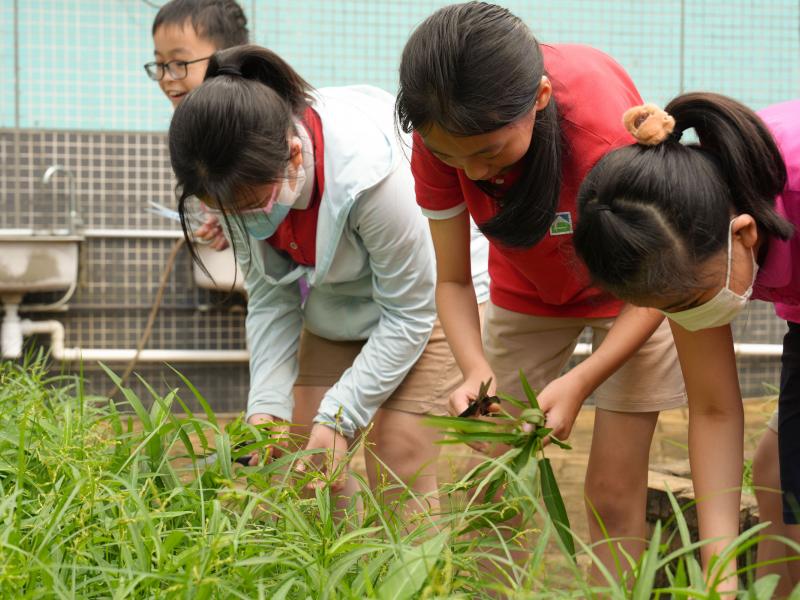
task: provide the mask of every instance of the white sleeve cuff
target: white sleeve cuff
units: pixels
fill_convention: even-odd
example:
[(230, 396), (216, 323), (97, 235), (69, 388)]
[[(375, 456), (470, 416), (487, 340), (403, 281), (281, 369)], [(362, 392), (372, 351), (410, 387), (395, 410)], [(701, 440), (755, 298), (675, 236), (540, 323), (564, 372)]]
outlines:
[(444, 220), (452, 218), (466, 210), (466, 203), (464, 201), (458, 205), (448, 209), (442, 210), (434, 210), (421, 207), (421, 210), (424, 216), (433, 220)]

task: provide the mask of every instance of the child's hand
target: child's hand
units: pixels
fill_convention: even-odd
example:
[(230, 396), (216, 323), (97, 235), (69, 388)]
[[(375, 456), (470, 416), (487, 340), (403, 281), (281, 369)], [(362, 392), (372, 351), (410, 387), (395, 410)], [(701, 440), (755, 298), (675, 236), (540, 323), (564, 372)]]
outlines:
[[(569, 373), (568, 373), (549, 383), (538, 395), (538, 400), (541, 410), (545, 413), (546, 419), (545, 426), (552, 429), (552, 435), (559, 440), (564, 440), (568, 438), (581, 407), (585, 399), (579, 387)], [(544, 441), (545, 445), (550, 442), (549, 436)]]
[(205, 222), (195, 230), (194, 235), (201, 240), (209, 244), (213, 248), (218, 251), (224, 250), (229, 244), (223, 233), (222, 228), (216, 215), (208, 213), (205, 218)]
[[(289, 424), (283, 422), (271, 415), (263, 413), (257, 413), (249, 416), (248, 423), (255, 426), (262, 425), (268, 423), (277, 423), (269, 429), (277, 436), (277, 442), (266, 447), (266, 460), (282, 456), (284, 452), (288, 451), (288, 444)], [(257, 466), (259, 463), (259, 451), (253, 451), (250, 455), (249, 466)]]
[[(493, 373), (489, 372), (482, 377), (466, 379), (451, 395), (449, 399), (449, 411), (452, 416), (460, 416), (478, 396), (479, 391), (483, 382), (490, 382), (486, 394), (488, 396), (494, 396), (496, 392), (495, 378)], [(499, 409), (499, 405), (493, 403), (490, 407), (490, 412), (497, 412)]]
[[(333, 429), (318, 423), (314, 423), (305, 450), (325, 449), (325, 452), (308, 457), (309, 462), (323, 469), (332, 492), (339, 492), (344, 488), (347, 471), (346, 464), (343, 464), (348, 448), (348, 440)], [(317, 479), (308, 484), (310, 489), (321, 488), (327, 483), (323, 480)], [(296, 470), (302, 473), (306, 471), (308, 467), (306, 463), (302, 461), (296, 465)]]
[[(488, 386), (486, 390), (486, 396), (494, 396), (496, 392), (495, 378), (493, 373), (489, 372), (478, 378), (467, 378), (453, 393), (450, 397), (449, 404), (449, 411), (452, 416), (460, 416), (470, 405), (477, 398), (483, 382), (488, 382)], [(475, 442), (467, 444), (476, 451), (483, 453), (487, 453), (489, 449), (489, 444), (480, 442)], [(498, 412), (501, 407), (497, 404), (490, 404), (488, 408), (488, 412)], [(481, 415), (477, 414), (474, 416), (478, 417)]]

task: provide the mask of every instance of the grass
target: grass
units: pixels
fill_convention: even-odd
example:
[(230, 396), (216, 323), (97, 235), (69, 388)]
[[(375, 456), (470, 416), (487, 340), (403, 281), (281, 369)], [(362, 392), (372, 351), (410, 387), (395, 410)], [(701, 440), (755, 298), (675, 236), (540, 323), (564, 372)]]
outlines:
[[(619, 557), (632, 571), (625, 584), (618, 583), (618, 574), (604, 570), (602, 583), (590, 582), (585, 567), (594, 560), (593, 548), (576, 538), (577, 564), (541, 503), (535, 472), (514, 470), (497, 461), (490, 468), (505, 469), (509, 492), (501, 503), (471, 503), (457, 483), (441, 489), (448, 508), (441, 514), (423, 514), (413, 523), (400, 523), (393, 506), (385, 506), (360, 478), (361, 510), (337, 511), (326, 488), (309, 495), (304, 486), (316, 474), (297, 475), (291, 467), (301, 454), (288, 455), (261, 467), (234, 468), (228, 459), (239, 441), (256, 439), (255, 447), (271, 444), (269, 433), (237, 423), (224, 430), (201, 394), (186, 382), (204, 412), (195, 416), (177, 391), (143, 400), (125, 387), (120, 404), (85, 395), (80, 376), (52, 376), (40, 356), (23, 364), (0, 363), (0, 595), (4, 598), (222, 598), (319, 599), (377, 598), (382, 600), (507, 597), (518, 599), (551, 598), (716, 598), (714, 573), (761, 539), (760, 526), (745, 532), (726, 551), (706, 582), (694, 555), (699, 544), (691, 540), (677, 504), (672, 535), (659, 525), (640, 561)], [(770, 577), (755, 582), (751, 565), (742, 571), (746, 586), (740, 598), (769, 599), (776, 582)], [(526, 531), (504, 536), (502, 515), (509, 505), (526, 515)], [(208, 466), (196, 457), (211, 451), (205, 440), (210, 438), (223, 459)], [(680, 537), (680, 549), (671, 551), (671, 535)], [(656, 587), (659, 576), (666, 576), (668, 586)], [(480, 536), (465, 531), (480, 526)], [(512, 551), (523, 551), (523, 557), (512, 558)]]

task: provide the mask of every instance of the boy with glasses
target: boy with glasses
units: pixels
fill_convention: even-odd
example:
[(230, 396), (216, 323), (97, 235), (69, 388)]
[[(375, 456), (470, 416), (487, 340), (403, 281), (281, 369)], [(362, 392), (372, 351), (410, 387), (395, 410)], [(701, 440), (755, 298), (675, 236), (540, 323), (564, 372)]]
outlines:
[(233, 0), (172, 0), (161, 7), (155, 18), (152, 29), (155, 61), (147, 63), (144, 67), (149, 77), (158, 83), (175, 108), (187, 93), (202, 83), (205, 75), (208, 59), (217, 50), (248, 43), (247, 20), (240, 6)]
[[(241, 7), (233, 0), (171, 0), (162, 6), (155, 17), (152, 28), (155, 60), (144, 65), (147, 75), (156, 82), (175, 108), (187, 94), (203, 82), (209, 58), (217, 51), (249, 42), (247, 20)], [(196, 237), (210, 243), (213, 248), (221, 250), (227, 247), (227, 241), (221, 231), (215, 216), (208, 215), (204, 224), (195, 231)]]

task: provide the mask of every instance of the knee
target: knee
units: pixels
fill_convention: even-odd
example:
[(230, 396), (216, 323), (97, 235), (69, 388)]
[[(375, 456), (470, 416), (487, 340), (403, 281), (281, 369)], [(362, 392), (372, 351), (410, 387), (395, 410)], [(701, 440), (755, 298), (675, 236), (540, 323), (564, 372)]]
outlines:
[(729, 402), (719, 402), (697, 403), (689, 405), (689, 415), (690, 425), (694, 419), (696, 425), (698, 421), (702, 420), (708, 423), (720, 423), (739, 422), (744, 420), (744, 410), (741, 401), (737, 403)]
[(646, 490), (638, 489), (646, 485), (641, 482), (627, 481), (617, 478), (587, 474), (584, 490), (589, 520), (595, 520), (599, 518), (609, 531), (618, 531), (625, 528), (638, 526), (643, 516), (645, 500), (644, 494)]
[(378, 470), (389, 471), (392, 476), (407, 484), (421, 477), (429, 477), (436, 472), (436, 459), (439, 453), (439, 446), (415, 444), (413, 440), (405, 440), (394, 437), (389, 445), (377, 441), (372, 450), (375, 454)]
[(774, 463), (761, 456), (757, 455), (753, 458), (752, 469), (752, 483), (755, 488), (760, 488), (777, 489), (780, 487), (779, 472)]
[(756, 489), (757, 494), (763, 490), (776, 490), (780, 488), (780, 476), (778, 464), (778, 452), (776, 435), (771, 431), (767, 431), (761, 441), (754, 455), (752, 465), (752, 473), (753, 487), (762, 489)]

